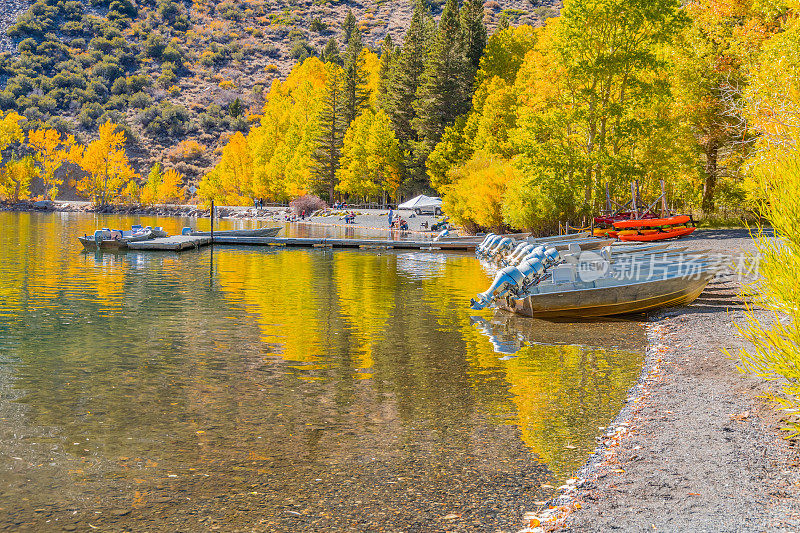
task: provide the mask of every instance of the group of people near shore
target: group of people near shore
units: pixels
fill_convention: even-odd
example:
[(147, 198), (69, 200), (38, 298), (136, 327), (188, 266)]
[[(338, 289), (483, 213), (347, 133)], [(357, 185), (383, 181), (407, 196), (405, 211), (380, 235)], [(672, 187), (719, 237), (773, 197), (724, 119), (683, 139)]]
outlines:
[(403, 217), (398, 216), (395, 218), (394, 210), (390, 207), (387, 217), (390, 228), (397, 229), (404, 231), (407, 231), (409, 228), (407, 221), (402, 218)]

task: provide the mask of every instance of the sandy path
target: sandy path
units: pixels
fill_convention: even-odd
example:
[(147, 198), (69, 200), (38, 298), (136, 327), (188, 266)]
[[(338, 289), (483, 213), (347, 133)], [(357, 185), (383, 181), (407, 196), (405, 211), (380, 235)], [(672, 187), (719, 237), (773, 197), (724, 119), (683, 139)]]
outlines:
[[(581, 509), (569, 515), (565, 528), (570, 531), (791, 531), (800, 529), (800, 473), (796, 467), (798, 457), (792, 445), (779, 437), (775, 410), (758, 397), (768, 389), (765, 381), (741, 374), (736, 368), (737, 361), (723, 354), (723, 348), (735, 353), (744, 344), (734, 324), (744, 322), (744, 305), (738, 295), (740, 284), (734, 280), (711, 283), (701, 297), (690, 306), (663, 311), (650, 317), (648, 332), (650, 346), (641, 381), (615, 424), (617, 438), (607, 438), (604, 460), (580, 473), (588, 480), (570, 499), (581, 503)], [(730, 230), (698, 231), (691, 247), (731, 253), (755, 250), (745, 231)]]

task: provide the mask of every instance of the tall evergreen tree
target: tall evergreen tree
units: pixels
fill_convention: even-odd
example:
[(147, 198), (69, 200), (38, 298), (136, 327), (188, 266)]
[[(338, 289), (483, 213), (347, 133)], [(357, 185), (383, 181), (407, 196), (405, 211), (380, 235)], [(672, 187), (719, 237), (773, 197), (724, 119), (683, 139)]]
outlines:
[(346, 128), (367, 106), (369, 101), (368, 74), (365, 64), (364, 48), (360, 30), (355, 29), (351, 35), (344, 59), (344, 113)]
[(342, 40), (343, 43), (349, 43), (352, 35), (356, 27), (356, 19), (351, 9), (348, 9), (345, 19), (342, 25), (342, 29), (343, 33)]
[(460, 20), (463, 37), (465, 54), (468, 61), (476, 72), (479, 66), (480, 59), (483, 54), (487, 41), (487, 31), (484, 21), (484, 9), (482, 0), (464, 0), (460, 13)]
[(433, 23), (423, 0), (417, 0), (410, 24), (405, 36), (404, 42), (391, 71), (387, 102), (387, 111), (392, 121), (394, 129), (407, 155), (406, 167), (413, 175), (424, 176), (424, 166), (420, 165), (412, 150), (412, 143), (418, 139), (411, 122), (416, 118), (414, 104), (417, 91), (421, 83), (428, 51), (428, 41)]
[(424, 70), (414, 104), (416, 117), (411, 123), (417, 134), (418, 140), (414, 148), (417, 157), (422, 164), (440, 139), (446, 127), (454, 122), (456, 118), (469, 110), (474, 71), (466, 58), (458, 14), (457, 0), (447, 0), (438, 27)]
[(322, 58), (323, 62), (328, 63), (334, 63), (340, 65), (342, 64), (342, 61), (338, 45), (335, 39), (332, 36), (327, 43), (323, 51)]
[(314, 191), (323, 196), (327, 196), (329, 201), (333, 201), (336, 182), (336, 173), (339, 167), (341, 151), (346, 125), (344, 119), (344, 73), (341, 67), (334, 63), (327, 63), (326, 68), (325, 96), (319, 118), (319, 127), (320, 135), (317, 140), (317, 145), (313, 155), (312, 178), (312, 183)]
[(380, 62), (379, 66), (377, 90), (377, 99), (378, 107), (385, 110), (389, 107), (389, 96), (390, 78), (394, 61), (395, 49), (391, 36), (388, 32), (381, 44)]

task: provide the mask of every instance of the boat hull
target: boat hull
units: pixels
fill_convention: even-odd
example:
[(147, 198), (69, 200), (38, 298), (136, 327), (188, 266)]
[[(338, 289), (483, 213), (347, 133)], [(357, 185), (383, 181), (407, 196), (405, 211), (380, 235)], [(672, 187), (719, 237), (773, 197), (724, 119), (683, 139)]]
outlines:
[[(103, 239), (100, 241), (99, 250), (104, 251), (110, 251), (127, 250), (129, 242), (136, 242), (153, 239), (154, 237), (153, 232), (148, 232), (148, 233), (135, 236), (118, 239)], [(93, 236), (83, 236), (78, 238), (86, 251), (98, 251), (98, 245)]]
[(695, 231), (697, 227), (686, 227), (684, 228), (675, 228), (665, 231), (660, 231), (655, 233), (641, 234), (637, 233), (633, 234), (619, 234), (618, 237), (621, 241), (638, 242), (649, 242), (677, 238), (688, 235)]
[(512, 298), (498, 302), (500, 308), (519, 314), (532, 317), (587, 317), (610, 316), (647, 312), (657, 309), (688, 304), (696, 299), (702, 292), (713, 275), (705, 271), (702, 275), (697, 275), (654, 280), (622, 285), (529, 295), (522, 298)]
[[(263, 228), (240, 230), (230, 230), (214, 231), (213, 236), (250, 237), (271, 237), (276, 236), (283, 227), (266, 227), (268, 228)], [(211, 232), (206, 232), (194, 231), (189, 234), (192, 236), (211, 236)]]

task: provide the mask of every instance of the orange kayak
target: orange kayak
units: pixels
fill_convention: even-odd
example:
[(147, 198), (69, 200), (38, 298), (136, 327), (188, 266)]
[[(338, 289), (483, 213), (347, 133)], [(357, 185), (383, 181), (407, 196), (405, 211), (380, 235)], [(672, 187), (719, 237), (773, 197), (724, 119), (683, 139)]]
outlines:
[(660, 232), (644, 234), (619, 235), (619, 239), (622, 241), (634, 241), (641, 242), (663, 240), (685, 236), (690, 234), (697, 228), (693, 227), (682, 227), (680, 228), (673, 228), (669, 230)]
[(616, 229), (625, 228), (658, 227), (659, 226), (685, 224), (691, 220), (689, 216), (685, 215), (676, 216), (658, 219), (639, 219), (614, 222), (613, 225)]
[(594, 237), (605, 237), (616, 238), (618, 233), (611, 228), (604, 229), (594, 229)]

